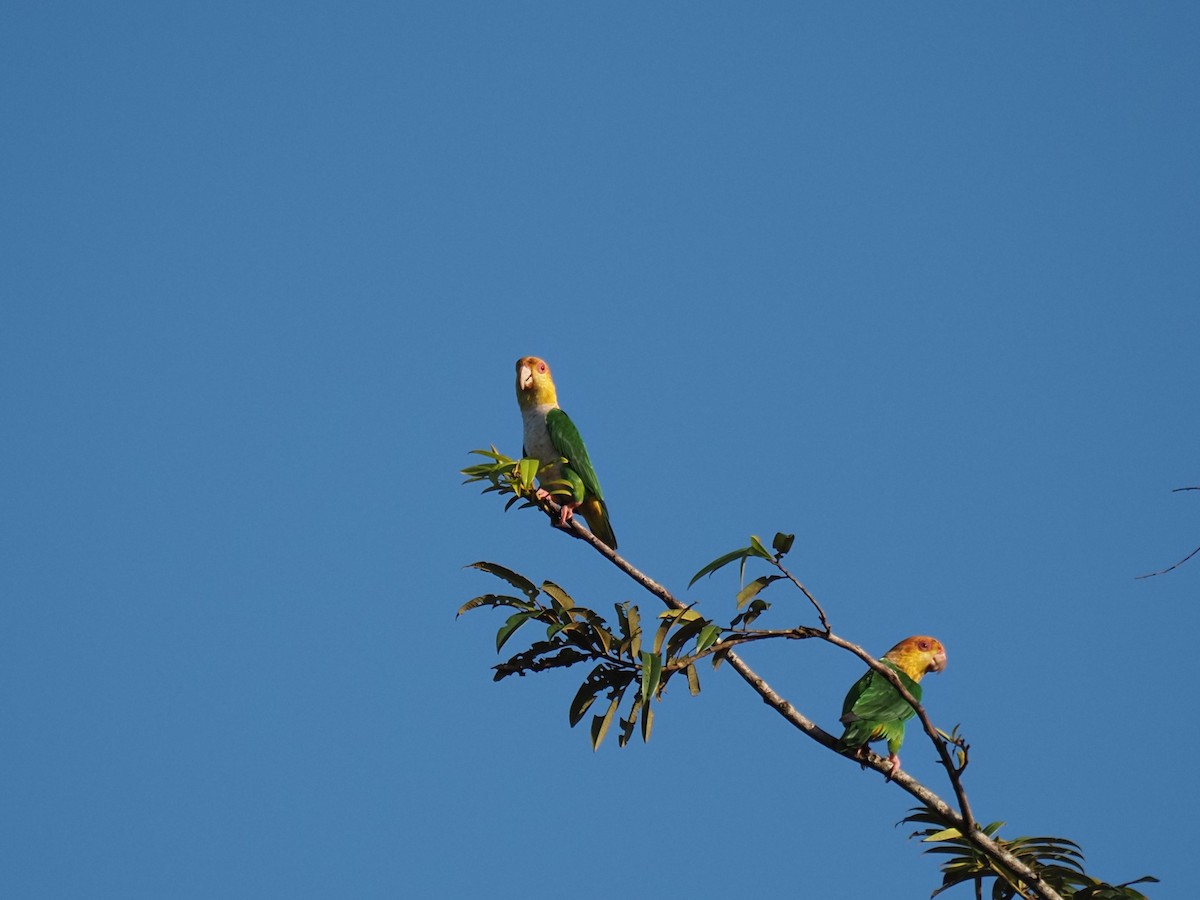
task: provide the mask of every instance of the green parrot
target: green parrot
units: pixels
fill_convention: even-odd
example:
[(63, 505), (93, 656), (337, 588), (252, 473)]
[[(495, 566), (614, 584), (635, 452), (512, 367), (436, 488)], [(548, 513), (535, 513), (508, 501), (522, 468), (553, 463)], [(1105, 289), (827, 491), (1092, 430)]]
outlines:
[[(889, 779), (901, 770), (898, 752), (904, 741), (905, 722), (916, 713), (886, 678), (871, 668), (854, 684), (846, 695), (840, 720), (846, 728), (838, 743), (838, 750), (842, 752), (853, 750), (859, 755), (871, 741), (886, 740), (892, 766)], [(918, 702), (922, 697), (921, 679), (927, 672), (940, 672), (945, 668), (947, 660), (945, 649), (937, 639), (927, 636), (912, 636), (896, 645), (880, 659), (898, 674), (900, 681)]]
[[(523, 455), (540, 460), (542, 466), (537, 480), (544, 486), (555, 481), (567, 481), (571, 492), (569, 496), (557, 495), (552, 498), (561, 504), (560, 524), (565, 525), (577, 509), (595, 536), (614, 550), (618, 547), (598, 479), (578, 430), (566, 413), (558, 405), (555, 387), (547, 364), (539, 358), (530, 356), (516, 361), (516, 392), (523, 419)], [(539, 488), (539, 496), (549, 496), (545, 490)]]

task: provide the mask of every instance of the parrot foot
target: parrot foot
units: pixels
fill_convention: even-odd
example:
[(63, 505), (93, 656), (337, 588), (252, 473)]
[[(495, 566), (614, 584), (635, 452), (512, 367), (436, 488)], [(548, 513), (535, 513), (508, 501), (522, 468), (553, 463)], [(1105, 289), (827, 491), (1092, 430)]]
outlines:
[[(568, 522), (573, 518), (575, 509), (581, 504), (568, 501), (560, 503), (560, 510), (558, 522), (558, 526), (564, 528), (568, 528)], [(549, 492), (539, 487), (536, 490), (536, 497), (540, 500), (551, 500), (558, 503), (558, 498)]]
[(568, 523), (573, 517), (575, 508), (580, 504), (574, 503), (563, 503), (560, 507), (560, 512), (559, 523), (560, 527), (566, 528)]
[(891, 765), (890, 771), (886, 774), (885, 779), (887, 781), (891, 781), (901, 770), (901, 762), (899, 756), (893, 752), (887, 758)]

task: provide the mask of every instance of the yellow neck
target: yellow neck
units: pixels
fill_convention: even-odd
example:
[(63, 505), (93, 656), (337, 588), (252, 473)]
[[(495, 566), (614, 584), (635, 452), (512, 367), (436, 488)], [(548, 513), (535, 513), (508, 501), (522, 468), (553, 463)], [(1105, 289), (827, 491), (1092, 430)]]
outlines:
[(914, 681), (920, 682), (925, 674), (929, 661), (927, 656), (915, 650), (890, 651), (885, 658), (892, 662)]
[(553, 382), (548, 378), (534, 376), (532, 387), (523, 390), (518, 382), (517, 395), (520, 407), (526, 409), (542, 406), (557, 407), (556, 391)]

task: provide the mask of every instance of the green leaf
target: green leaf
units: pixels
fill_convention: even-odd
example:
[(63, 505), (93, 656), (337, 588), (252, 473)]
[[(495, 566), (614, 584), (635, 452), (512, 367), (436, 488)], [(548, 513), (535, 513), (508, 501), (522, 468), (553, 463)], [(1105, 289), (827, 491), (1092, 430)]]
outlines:
[(696, 642), (696, 647), (697, 653), (702, 653), (710, 648), (718, 639), (722, 631), (721, 627), (714, 623), (710, 623), (701, 630)]
[(498, 462), (512, 462), (512, 460), (506, 456), (499, 453), (494, 445), (491, 445), (490, 450), (486, 450), (476, 449), (468, 452), (474, 454), (489, 457)]
[(559, 642), (537, 641), (529, 649), (517, 654), (508, 660), (493, 667), (495, 671), (494, 680), (499, 681), (511, 675), (542, 671), (554, 668), (569, 667), (579, 662), (594, 661), (594, 657), (575, 648)]
[(506, 606), (521, 609), (529, 609), (532, 605), (513, 596), (488, 594), (475, 597), (465, 603), (456, 613), (456, 617), (461, 615), (465, 612), (483, 606), (497, 607)]
[(631, 706), (628, 719), (621, 719), (621, 733), (618, 738), (619, 747), (623, 747), (627, 745), (632, 735), (634, 727), (638, 721), (643, 702), (639, 694), (634, 700)]
[(628, 635), (630, 642), (629, 656), (634, 659), (640, 658), (641, 650), (641, 646), (642, 632), (640, 624), (640, 613), (636, 605), (626, 604), (626, 611), (628, 626)]
[(621, 640), (616, 649), (617, 655), (627, 657), (631, 640), (631, 634), (627, 612), (628, 602), (613, 605), (617, 616), (617, 623), (621, 636)]
[(595, 700), (598, 692), (608, 685), (609, 681), (606, 677), (606, 667), (602, 664), (594, 668), (580, 687), (569, 708), (569, 718), (570, 726), (574, 727), (579, 722)]
[(736, 606), (739, 609), (756, 596), (761, 591), (770, 584), (783, 576), (773, 575), (757, 577), (736, 594)]
[(522, 611), (514, 614), (508, 618), (503, 626), (498, 630), (496, 640), (496, 648), (498, 652), (517, 629), (532, 617), (536, 613), (529, 611)]
[(517, 476), (520, 486), (527, 491), (532, 491), (534, 488), (534, 481), (540, 466), (540, 460), (533, 458), (522, 458), (517, 465)]
[(658, 690), (661, 678), (662, 660), (660, 656), (651, 653), (641, 652), (642, 669), (641, 678), (641, 695), (646, 701), (648, 706), (650, 700)]
[(790, 551), (793, 544), (795, 536), (794, 534), (787, 534), (780, 532), (775, 535), (772, 546), (780, 558), (785, 555)]
[(706, 575), (710, 575), (714, 572), (735, 561), (740, 560), (744, 562), (745, 558), (753, 552), (751, 548), (742, 548), (737, 550), (724, 554), (706, 565), (693, 576), (688, 585), (689, 588)]
[(502, 579), (523, 592), (531, 601), (535, 599), (539, 592), (532, 582), (519, 574), (498, 564), (485, 561), (477, 561), (466, 567), (480, 570), (486, 572)]
[(644, 743), (648, 742), (652, 729), (654, 714), (652, 706), (650, 702), (646, 701), (642, 707), (641, 726), (641, 732)]
[(773, 560), (773, 556), (765, 547), (756, 535), (751, 535), (750, 539), (751, 543), (750, 550), (754, 555), (764, 559)]
[(700, 616), (692, 621), (687, 622), (674, 633), (666, 645), (666, 654), (669, 659), (674, 659), (679, 655), (685, 644), (694, 637), (709, 623)]
[(617, 692), (611, 699), (608, 708), (604, 714), (594, 716), (592, 722), (590, 730), (590, 738), (593, 751), (596, 751), (606, 735), (624, 692)]
[(683, 617), (689, 614), (691, 618), (695, 618), (699, 615), (688, 609), (677, 610), (671, 609), (658, 614), (660, 621), (659, 626), (656, 630), (652, 653), (661, 654), (663, 642), (670, 629)]
[(962, 834), (959, 828), (950, 827), (928, 835), (922, 839), (926, 842), (942, 841), (952, 838), (960, 838)]
[(770, 608), (770, 604), (759, 597), (750, 602), (748, 609), (734, 618), (732, 624), (734, 628), (740, 624), (744, 627), (748, 628), (763, 612)]
[(542, 589), (547, 595), (551, 597), (553, 606), (558, 609), (563, 610), (570, 610), (574, 608), (575, 604), (573, 600), (563, 589), (552, 582), (548, 581), (544, 581), (542, 585)]
[(671, 639), (667, 646), (675, 644), (680, 639), (679, 634), (694, 625), (698, 628), (707, 621), (692, 608), (668, 610), (659, 614), (661, 622), (656, 634), (652, 652), (658, 654), (662, 652), (663, 642), (672, 627), (684, 623), (681, 629)]
[(689, 663), (685, 668), (690, 692), (692, 696), (699, 695), (701, 688), (698, 673), (694, 663)]
[(592, 610), (583, 610), (584, 618), (594, 637), (605, 653), (610, 652), (612, 647), (615, 642), (615, 638), (607, 628), (607, 624), (602, 617)]

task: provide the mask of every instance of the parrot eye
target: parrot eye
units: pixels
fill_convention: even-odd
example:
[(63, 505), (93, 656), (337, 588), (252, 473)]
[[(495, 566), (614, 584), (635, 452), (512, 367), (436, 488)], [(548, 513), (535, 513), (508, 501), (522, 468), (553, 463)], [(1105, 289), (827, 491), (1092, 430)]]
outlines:
[(920, 650), (924, 651), (928, 651), (931, 646), (930, 641), (923, 640), (918, 642), (918, 646)]
[(545, 373), (547, 368), (545, 364), (546, 363), (541, 363), (538, 365), (538, 369), (539, 373)]

